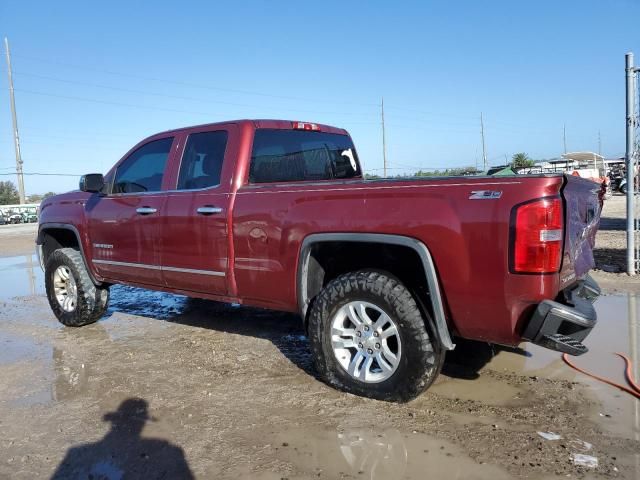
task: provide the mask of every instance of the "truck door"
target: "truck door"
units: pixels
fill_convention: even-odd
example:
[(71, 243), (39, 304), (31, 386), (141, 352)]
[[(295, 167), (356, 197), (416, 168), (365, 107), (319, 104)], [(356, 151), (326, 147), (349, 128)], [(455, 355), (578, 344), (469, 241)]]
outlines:
[(99, 275), (110, 280), (139, 283), (151, 285), (162, 285), (161, 268), (158, 245), (161, 223), (161, 215), (166, 199), (166, 194), (162, 191), (164, 172), (176, 140), (171, 136), (153, 139), (137, 148), (118, 164), (106, 187), (106, 195), (93, 195), (86, 205), (88, 226), (92, 261)]
[(227, 294), (228, 248), (227, 214), (229, 206), (230, 179), (234, 161), (225, 161), (225, 156), (230, 157), (230, 145), (237, 129), (234, 124), (220, 127), (203, 127), (185, 132), (181, 157), (175, 157), (175, 189), (168, 193), (162, 230), (162, 274), (166, 286), (174, 289), (223, 295)]

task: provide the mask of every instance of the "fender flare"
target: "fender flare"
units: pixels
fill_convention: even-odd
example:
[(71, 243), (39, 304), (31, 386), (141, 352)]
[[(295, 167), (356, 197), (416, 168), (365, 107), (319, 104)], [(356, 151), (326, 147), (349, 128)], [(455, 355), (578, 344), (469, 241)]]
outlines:
[(39, 225), (38, 232), (36, 239), (36, 248), (40, 265), (44, 272), (44, 261), (42, 249), (43, 241), (43, 234), (49, 229), (64, 229), (73, 232), (77, 240), (85, 267), (92, 281), (96, 285), (100, 285), (103, 283), (97, 279), (88, 264), (80, 234), (77, 228), (73, 224), (59, 223), (45, 223)]
[(304, 320), (306, 316), (310, 300), (307, 296), (306, 288), (311, 247), (315, 244), (325, 242), (351, 242), (378, 243), (396, 245), (407, 247), (415, 251), (421, 260), (430, 294), (431, 305), (434, 313), (435, 327), (445, 350), (452, 350), (456, 347), (451, 338), (447, 324), (442, 301), (439, 284), (434, 262), (429, 250), (423, 242), (413, 238), (399, 235), (368, 233), (321, 233), (308, 235), (302, 242), (298, 262), (297, 287), (297, 296), (299, 311)]

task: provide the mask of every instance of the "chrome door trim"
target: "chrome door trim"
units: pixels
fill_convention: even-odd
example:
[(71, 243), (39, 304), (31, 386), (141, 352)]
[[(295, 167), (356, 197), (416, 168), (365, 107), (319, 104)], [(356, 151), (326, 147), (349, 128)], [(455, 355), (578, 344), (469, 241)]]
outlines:
[(176, 272), (196, 274), (222, 277), (226, 276), (225, 272), (214, 271), (193, 269), (181, 268), (176, 267), (153, 265), (136, 263), (105, 260), (95, 259), (91, 261), (95, 264), (102, 264), (107, 265), (128, 267), (167, 271)]
[(100, 264), (116, 266), (132, 267), (137, 268), (141, 268), (155, 270), (161, 270), (161, 267), (156, 265), (141, 264), (137, 263), (125, 262), (106, 260), (95, 259), (91, 262), (95, 264)]
[(188, 273), (205, 275), (214, 276), (219, 276), (224, 277), (225, 273), (224, 272), (204, 270), (194, 269), (181, 268), (175, 267), (163, 266), (160, 268), (165, 271)]

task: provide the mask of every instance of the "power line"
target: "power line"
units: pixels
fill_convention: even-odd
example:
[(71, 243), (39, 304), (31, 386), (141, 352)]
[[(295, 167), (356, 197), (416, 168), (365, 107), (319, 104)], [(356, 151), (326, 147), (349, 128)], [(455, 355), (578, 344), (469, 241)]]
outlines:
[[(42, 62), (55, 64), (81, 70), (85, 70), (117, 76), (164, 83), (202, 89), (274, 98), (325, 104), (354, 105), (370, 107), (376, 107), (380, 106), (373, 103), (340, 101), (273, 94), (262, 92), (235, 89), (153, 77), (102, 69), (29, 56), (17, 55), (18, 57)], [(26, 72), (16, 72), (17, 74), (67, 83), (128, 92), (131, 93), (165, 97), (184, 100), (203, 101), (214, 103), (251, 108), (255, 108), (255, 105), (211, 100), (204, 100), (199, 98), (157, 93), (90, 83), (73, 80), (64, 79)], [(442, 117), (447, 117), (467, 120), (470, 125), (474, 118), (470, 115), (462, 115), (443, 112), (428, 111), (396, 105), (386, 105), (387, 109), (408, 111), (421, 115), (438, 117), (433, 121), (443, 124)], [(325, 112), (295, 109), (294, 111), (324, 114), (355, 115), (375, 115), (375, 113), (335, 112)], [(510, 127), (523, 129), (529, 132), (533, 129), (528, 125), (519, 125), (508, 122), (495, 121), (491, 124), (500, 124)], [(409, 117), (402, 117), (392, 113), (393, 117), (416, 120)]]
[(59, 65), (75, 69), (91, 71), (111, 75), (132, 78), (147, 81), (152, 81), (169, 84), (186, 86), (195, 88), (258, 96), (299, 101), (303, 101), (323, 104), (330, 103), (343, 105), (345, 104), (377, 107), (377, 105), (372, 103), (350, 102), (338, 102), (334, 100), (314, 99), (302, 97), (272, 94), (268, 93), (207, 85), (161, 78), (152, 77), (108, 70), (74, 64), (47, 59), (22, 55), (13, 55), (21, 58)]
[[(174, 95), (133, 89), (60, 78), (24, 72), (15, 72), (19, 75), (27, 76), (76, 85), (80, 85), (141, 95), (145, 95), (173, 99), (232, 106), (256, 109), (268, 109), (277, 108), (281, 110), (302, 113), (321, 114), (326, 115), (369, 116), (374, 117), (376, 113), (370, 112), (320, 111), (295, 108), (286, 108), (225, 101), (201, 98), (189, 96)], [(441, 126), (451, 125), (456, 126), (468, 125), (471, 129), (471, 117), (457, 116), (387, 105), (387, 108), (398, 109), (417, 113), (421, 115), (435, 116), (438, 118), (430, 119), (418, 118), (400, 115), (392, 113), (390, 117), (417, 122)], [(92, 98), (81, 98), (45, 92), (39, 92), (28, 90), (17, 90), (25, 93), (70, 99), (81, 101), (88, 101), (134, 108), (144, 108), (158, 110), (166, 110), (179, 113), (185, 113), (210, 116), (209, 113), (184, 110), (168, 109), (164, 107), (158, 107), (128, 104), (121, 102), (115, 102)], [(534, 132), (544, 135), (549, 134), (552, 130), (542, 130), (533, 128), (528, 125), (519, 125), (507, 122), (495, 121), (491, 125), (498, 125), (493, 130), (511, 132), (515, 129), (530, 134)], [(470, 122), (449, 122), (441, 120), (443, 115), (468, 120)], [(366, 124), (375, 125), (374, 121)]]
[[(347, 125), (380, 125), (373, 120), (374, 112), (338, 112), (292, 109), (283, 109), (279, 107), (259, 106), (246, 103), (240, 103), (203, 99), (190, 96), (174, 95), (79, 81), (25, 72), (17, 72), (21, 75), (76, 85), (83, 85), (91, 87), (125, 92), (137, 95), (147, 95), (182, 100), (196, 101), (201, 103), (224, 104), (232, 106), (267, 110), (274, 108), (298, 112), (309, 112), (314, 114), (372, 116), (372, 121), (347, 120), (340, 123)], [(391, 117), (392, 121), (385, 124), (405, 128), (415, 128), (415, 123), (432, 125), (434, 131), (444, 130), (472, 135), (472, 116), (434, 112), (394, 105), (385, 105), (387, 109), (411, 112), (418, 115), (437, 118), (414, 118), (410, 116), (385, 112), (385, 117)], [(146, 76), (112, 71), (62, 63), (46, 59), (16, 55), (21, 58), (57, 64), (77, 69), (95, 71), (112, 75), (204, 89), (265, 97), (317, 103), (338, 103), (342, 105), (356, 105), (370, 107), (380, 106), (372, 103), (357, 102), (329, 101), (261, 92), (240, 90)], [(158, 106), (154, 106), (70, 95), (66, 95), (39, 91), (16, 89), (22, 93), (83, 102), (96, 103), (121, 107), (181, 113), (211, 117), (211, 112), (194, 111)], [(497, 121), (491, 121), (492, 131), (508, 132), (514, 129), (521, 129), (529, 134), (536, 132), (546, 135), (551, 131), (537, 130), (529, 126)], [(412, 124), (397, 123), (392, 119), (408, 120)], [(442, 117), (461, 120), (447, 122)], [(445, 125), (463, 128), (449, 128)], [(97, 136), (105, 138), (100, 132)], [(468, 124), (469, 130), (464, 129)]]
[[(195, 111), (137, 104), (85, 97), (79, 97), (75, 96), (23, 89), (15, 89), (15, 91), (28, 94), (79, 101), (109, 105), (141, 109), (164, 111), (175, 113), (183, 113), (211, 117), (213, 113), (209, 112)], [(307, 113), (327, 115), (369, 115), (360, 113), (350, 112), (316, 111), (289, 108), (271, 107), (267, 107), (255, 105), (234, 103), (230, 102), (214, 101), (194, 99), (200, 101), (201, 103), (206, 102), (246, 108), (263, 109), (277, 108), (283, 111), (287, 111), (299, 113)], [(139, 95), (146, 92), (137, 91)], [(132, 93), (136, 91), (127, 90)]]
[[(80, 97), (32, 90), (20, 89), (15, 89), (15, 91), (28, 94), (84, 102), (147, 110), (165, 111), (175, 113), (183, 113), (187, 114), (211, 117), (211, 113), (205, 112), (169, 108), (165, 107), (144, 105), (86, 97)], [(346, 124), (359, 125), (377, 125), (377, 122), (364, 122), (356, 120), (344, 120), (340, 123)], [(304, 111), (312, 114), (334, 115), (338, 115), (351, 114), (348, 112), (311, 111)], [(403, 118), (415, 122), (427, 124), (433, 124), (432, 122), (421, 119), (413, 119), (406, 117), (401, 117), (393, 116), (396, 118)], [(436, 125), (442, 126), (449, 132), (455, 131), (447, 126), (444, 122), (435, 122)], [(232, 105), (253, 108), (265, 108), (258, 106), (254, 107), (247, 104), (234, 104)], [(472, 130), (454, 130), (460, 133), (472, 134)], [(415, 125), (401, 124), (397, 124), (393, 123), (393, 125), (410, 128)], [(293, 109), (282, 109), (297, 112), (303, 112), (303, 110)], [(367, 114), (358, 114), (362, 116)], [(504, 129), (495, 129), (499, 131)]]
[[(58, 173), (30, 172), (23, 172), (22, 174), (26, 176), (51, 176), (74, 177), (79, 177), (83, 175), (81, 174)], [(16, 174), (15, 170), (14, 172), (6, 173), (0, 173), (0, 175), (5, 176), (15, 175)]]
[[(167, 98), (171, 99), (192, 101), (202, 103), (208, 103), (248, 108), (275, 108), (273, 107), (267, 107), (259, 105), (201, 98), (189, 96), (176, 95), (152, 92), (145, 90), (139, 90), (133, 89), (73, 80), (64, 79), (36, 74), (16, 72), (19, 76), (26, 76), (75, 85), (89, 86), (90, 87), (124, 92), (139, 95), (143, 95)], [(371, 113), (322, 111), (286, 108), (283, 110), (311, 113), (339, 115), (360, 115), (371, 116), (375, 114)]]
[(185, 110), (167, 108), (133, 104), (89, 98), (55, 94), (43, 92), (21, 89), (15, 89), (22, 93), (65, 99), (66, 100), (71, 100), (110, 105), (143, 109), (165, 111), (175, 113), (184, 113), (198, 115), (205, 115), (210, 116), (210, 113), (189, 111)]

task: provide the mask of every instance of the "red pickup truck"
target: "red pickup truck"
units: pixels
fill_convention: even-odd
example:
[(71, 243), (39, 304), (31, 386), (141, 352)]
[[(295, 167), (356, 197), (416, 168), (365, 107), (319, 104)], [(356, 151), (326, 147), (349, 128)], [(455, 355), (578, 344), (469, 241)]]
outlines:
[(309, 338), (317, 370), (326, 383), (350, 392), (379, 399), (406, 401), (427, 388), (439, 373), (446, 351), (454, 348), (455, 337), (512, 345), (525, 340), (576, 356), (587, 351), (582, 341), (597, 322), (593, 303), (600, 290), (587, 273), (594, 265), (592, 252), (604, 195), (599, 185), (577, 177), (558, 175), (364, 180), (354, 143), (345, 130), (313, 123), (269, 120), (242, 120), (172, 130), (149, 137), (130, 150), (106, 175), (88, 174), (80, 180), (80, 190), (49, 198), (42, 203), (37, 244), (46, 279), (46, 292), (53, 312), (65, 326), (81, 326), (97, 321), (107, 309), (110, 285), (118, 283), (198, 297), (299, 313)]

